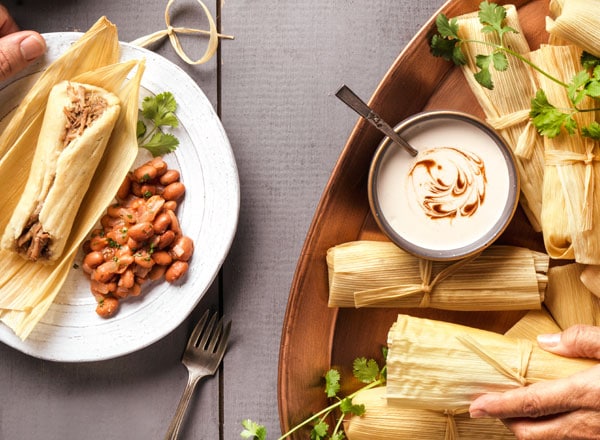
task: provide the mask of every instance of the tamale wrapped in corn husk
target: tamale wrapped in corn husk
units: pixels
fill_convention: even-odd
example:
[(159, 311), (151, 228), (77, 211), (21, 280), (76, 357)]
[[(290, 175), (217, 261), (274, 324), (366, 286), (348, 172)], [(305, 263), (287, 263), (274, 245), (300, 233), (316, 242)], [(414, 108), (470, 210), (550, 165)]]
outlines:
[(500, 334), (451, 323), (400, 315), (388, 333), (387, 380), (387, 396), (389, 403), (406, 407), (444, 411), (464, 411), (477, 396), (489, 392), (501, 392), (541, 381), (562, 378), (597, 365), (597, 361), (586, 359), (575, 359), (563, 357), (545, 351), (528, 339), (514, 339)]
[[(543, 147), (541, 139), (529, 120), (530, 102), (536, 91), (530, 81), (530, 69), (525, 63), (513, 57), (509, 58), (510, 67), (504, 71), (491, 71), (494, 87), (491, 91), (475, 81), (474, 73), (480, 70), (476, 65), (476, 55), (491, 53), (492, 48), (480, 43), (466, 42), (461, 46), (468, 62), (462, 67), (465, 78), (483, 110), (489, 124), (495, 128), (514, 152), (519, 173), (522, 196), (520, 202), (533, 228), (537, 231), (541, 230), (541, 219), (542, 200), (540, 190), (543, 180), (544, 166)], [(485, 41), (499, 43), (496, 34), (482, 32), (482, 26), (476, 12), (456, 17), (459, 25), (459, 34), (463, 39)], [(505, 34), (505, 44), (517, 53), (526, 54), (531, 51), (520, 25), (516, 8), (512, 5), (505, 5), (507, 13), (505, 23), (519, 32)]]
[(507, 337), (536, 340), (538, 335), (543, 334), (550, 334), (557, 333), (561, 331), (560, 327), (545, 308), (538, 310), (533, 310), (528, 312), (508, 330), (504, 333)]
[(581, 48), (597, 57), (600, 57), (600, 15), (596, 13), (600, 8), (600, 0), (551, 0), (550, 5), (550, 16), (546, 18), (546, 29), (550, 35), (552, 44), (564, 41)]
[(548, 269), (549, 260), (548, 255), (520, 247), (493, 245), (483, 251), (479, 256), (455, 262), (435, 262), (418, 258), (404, 251), (390, 242), (364, 240), (346, 243), (330, 248), (326, 254), (329, 274), (329, 307), (427, 307), (450, 310), (515, 310), (540, 309), (547, 281), (546, 273)]
[[(140, 83), (144, 68), (144, 60), (114, 63), (114, 47), (118, 58), (118, 40), (115, 27), (105, 19), (101, 19), (81, 39), (68, 49), (64, 55), (49, 66), (47, 72), (55, 72), (41, 77), (32, 88), (46, 99), (55, 83), (66, 80), (98, 86), (115, 94), (121, 102), (121, 110), (104, 153), (97, 167), (89, 190), (85, 193), (60, 259), (54, 263), (46, 265), (28, 261), (9, 251), (0, 251), (0, 265), (4, 269), (0, 275), (0, 319), (24, 340), (47, 310), (66, 279), (79, 246), (110, 203), (138, 154), (136, 134)], [(32, 123), (29, 110), (23, 112), (19, 106), (0, 140), (0, 145), (6, 142), (9, 147), (0, 161), (0, 174), (10, 177), (11, 185), (20, 191), (0, 191), (0, 203), (5, 209), (0, 216), (0, 223), (3, 231), (27, 181), (32, 154), (32, 148), (38, 136), (41, 123)], [(92, 58), (97, 58), (94, 70), (73, 70), (72, 66), (78, 64), (83, 53)], [(38, 106), (45, 108), (45, 100), (32, 98), (23, 100), (22, 105), (27, 109)], [(34, 121), (42, 121), (39, 116)]]
[(386, 387), (379, 387), (361, 391), (352, 399), (353, 404), (365, 405), (365, 414), (361, 416), (353, 416), (345, 424), (345, 433), (348, 440), (385, 440), (408, 439), (447, 440), (453, 439), (468, 440), (506, 440), (515, 438), (509, 429), (498, 419), (489, 418), (471, 419), (466, 411), (455, 415), (447, 413), (427, 410), (406, 408), (388, 403), (386, 396)]
[(586, 288), (580, 277), (585, 266), (575, 263), (565, 265), (552, 267), (548, 272), (549, 282), (545, 303), (557, 323), (563, 330), (573, 325), (582, 324), (596, 326), (600, 325), (600, 299)]
[[(600, 194), (600, 159), (596, 155), (597, 143), (593, 140), (576, 133), (572, 135), (563, 130), (557, 137), (544, 137), (545, 169), (543, 187), (542, 227), (545, 246), (550, 257), (558, 259), (574, 259), (578, 262), (588, 264), (600, 264), (600, 203), (596, 202)], [(568, 83), (581, 69), (580, 60), (581, 50), (573, 46), (553, 46), (545, 45), (530, 54), (530, 59), (544, 70), (550, 72), (561, 81)], [(549, 102), (558, 108), (571, 108), (571, 102), (566, 89), (543, 75), (535, 73), (534, 77), (540, 89), (544, 90)], [(594, 112), (580, 112), (574, 115), (579, 127), (589, 125), (594, 119)], [(577, 105), (581, 109), (591, 109), (594, 105), (593, 100), (586, 98)]]

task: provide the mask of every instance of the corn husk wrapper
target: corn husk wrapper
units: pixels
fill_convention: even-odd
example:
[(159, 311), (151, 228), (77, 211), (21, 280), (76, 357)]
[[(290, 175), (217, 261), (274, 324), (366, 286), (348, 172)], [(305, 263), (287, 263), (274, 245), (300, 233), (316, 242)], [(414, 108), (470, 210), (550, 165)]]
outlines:
[[(577, 133), (572, 135), (563, 130), (559, 135), (553, 138), (544, 137), (545, 171), (542, 194), (543, 199), (542, 216), (542, 227), (545, 246), (550, 257), (558, 259), (574, 259), (578, 262), (588, 264), (600, 264), (600, 203), (596, 202), (600, 194), (600, 157), (596, 153), (598, 143)], [(531, 61), (567, 84), (581, 69), (580, 60), (581, 50), (572, 46), (553, 46), (545, 45), (530, 54)], [(550, 103), (559, 108), (570, 108), (571, 104), (566, 89), (540, 74), (535, 74), (535, 79), (540, 88), (544, 90)], [(594, 112), (580, 112), (574, 116), (579, 126), (588, 126), (594, 119)], [(595, 103), (587, 97), (577, 106), (582, 109), (592, 109)]]
[(409, 439), (470, 440), (506, 440), (515, 438), (511, 432), (502, 422), (497, 419), (486, 418), (482, 419), (473, 419), (465, 412), (457, 415), (435, 411), (405, 408), (389, 403), (386, 398), (386, 387), (379, 387), (358, 392), (352, 400), (353, 404), (365, 405), (365, 414), (361, 416), (353, 416), (345, 424), (345, 433), (348, 440), (386, 440)]
[(550, 3), (550, 16), (546, 18), (546, 29), (550, 35), (552, 44), (560, 42), (567, 42), (578, 47), (600, 58), (600, 16), (596, 13), (600, 8), (600, 0), (552, 0)]
[[(55, 81), (65, 79), (99, 86), (116, 94), (121, 101), (122, 109), (104, 154), (98, 166), (91, 185), (82, 202), (62, 257), (55, 265), (44, 265), (24, 260), (20, 256), (8, 251), (0, 252), (0, 265), (4, 269), (0, 274), (0, 320), (10, 327), (20, 338), (25, 339), (47, 310), (65, 281), (79, 246), (110, 203), (134, 161), (138, 151), (136, 133), (140, 81), (144, 70), (144, 61), (131, 61), (114, 64), (114, 47), (118, 58), (118, 38), (114, 26), (105, 19), (101, 19), (60, 58), (51, 64), (32, 89), (42, 97), (47, 96)], [(32, 124), (30, 112), (35, 107), (45, 108), (45, 100), (34, 97), (29, 98), (30, 92), (19, 107), (0, 140), (0, 145), (10, 144), (0, 162), (0, 173), (4, 178), (9, 175), (12, 188), (24, 188), (32, 155), (32, 147), (39, 132), (42, 113), (35, 117)], [(4, 229), (19, 198), (20, 191), (0, 191), (0, 203), (5, 209), (0, 216), (0, 226)], [(89, 71), (73, 70), (73, 66), (79, 64), (81, 57), (100, 58), (99, 65)]]
[(571, 326), (578, 324), (582, 324), (596, 326), (600, 325), (600, 299), (587, 289), (580, 279), (584, 266), (576, 263), (552, 267), (549, 271), (549, 284), (545, 303), (557, 323), (563, 330)]
[(537, 340), (537, 336), (543, 334), (552, 334), (561, 332), (561, 328), (554, 320), (548, 311), (544, 308), (537, 310), (533, 310), (528, 312), (508, 330), (504, 334), (509, 337), (514, 338), (528, 339), (533, 341)]
[(585, 286), (588, 290), (599, 298), (600, 298), (600, 265), (586, 265), (582, 270), (580, 275), (580, 279)]
[(387, 398), (391, 404), (414, 408), (456, 412), (467, 409), (476, 396), (489, 392), (501, 392), (541, 381), (562, 378), (597, 365), (598, 361), (561, 357), (543, 350), (530, 340), (512, 338), (499, 334), (451, 323), (400, 315), (388, 333), (387, 380)]
[[(480, 70), (476, 65), (476, 55), (490, 53), (492, 49), (487, 45), (469, 42), (461, 46), (468, 62), (462, 68), (465, 78), (483, 110), (490, 125), (496, 129), (515, 154), (517, 167), (519, 172), (522, 197), (520, 202), (534, 230), (541, 231), (541, 218), (542, 200), (540, 190), (543, 181), (544, 163), (542, 140), (529, 120), (530, 100), (536, 94), (530, 79), (530, 69), (525, 63), (513, 57), (509, 59), (510, 67), (502, 72), (492, 71), (494, 89), (490, 90), (481, 86), (474, 78), (474, 74)], [(484, 33), (476, 12), (457, 16), (460, 38), (499, 43), (497, 37), (491, 33)], [(505, 5), (507, 13), (505, 24), (516, 29), (519, 33), (506, 33), (504, 43), (517, 53), (528, 54), (530, 49), (521, 29), (516, 8), (512, 5)]]
[(402, 250), (390, 242), (368, 241), (355, 241), (336, 246), (327, 251), (327, 260), (329, 275), (329, 307), (427, 307), (450, 310), (513, 310), (540, 309), (547, 281), (546, 273), (548, 269), (549, 260), (548, 255), (520, 247), (494, 245), (483, 251), (479, 256), (457, 262), (434, 262), (416, 257)]

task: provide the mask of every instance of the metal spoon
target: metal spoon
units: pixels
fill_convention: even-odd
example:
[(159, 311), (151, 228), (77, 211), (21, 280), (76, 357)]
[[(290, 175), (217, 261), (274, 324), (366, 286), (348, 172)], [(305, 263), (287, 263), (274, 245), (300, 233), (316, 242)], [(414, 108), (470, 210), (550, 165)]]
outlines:
[(405, 149), (413, 157), (417, 155), (418, 151), (414, 148), (404, 139), (397, 134), (389, 124), (388, 124), (363, 101), (348, 87), (346, 85), (342, 85), (335, 95), (343, 102), (372, 124), (380, 131), (387, 136), (393, 141)]

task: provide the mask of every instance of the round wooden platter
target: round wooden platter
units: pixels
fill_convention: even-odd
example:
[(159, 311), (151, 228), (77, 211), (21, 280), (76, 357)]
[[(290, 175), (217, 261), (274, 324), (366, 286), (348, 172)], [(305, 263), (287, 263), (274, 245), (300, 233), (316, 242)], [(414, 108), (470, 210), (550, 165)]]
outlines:
[[(398, 313), (402, 313), (455, 322), (503, 333), (522, 316), (524, 312), (453, 312), (429, 309), (328, 309), (328, 277), (325, 256), (330, 247), (346, 242), (363, 239), (386, 240), (371, 215), (367, 195), (367, 177), (371, 158), (382, 137), (380, 133), (363, 120), (358, 120), (338, 160), (318, 206), (301, 253), (289, 296), (281, 339), (278, 382), (279, 412), (282, 432), (286, 432), (301, 421), (328, 405), (323, 386), (323, 375), (329, 368), (336, 367), (342, 374), (342, 395), (358, 385), (352, 381), (351, 369), (354, 358), (363, 356), (375, 358), (382, 364), (381, 348), (386, 345), (387, 333)], [(424, 110), (443, 109), (459, 110), (485, 118), (460, 69), (441, 59), (435, 58), (429, 53), (429, 40), (435, 29), (436, 13), (419, 32), (396, 60), (380, 83), (370, 101), (372, 108), (393, 125), (411, 115)], [(532, 50), (546, 41), (545, 20), (548, 10), (548, 0), (511, 1), (518, 9), (521, 25)], [(542, 237), (533, 231), (520, 208), (509, 227), (499, 239), (501, 243), (523, 246), (543, 251)], [(480, 0), (450, 0), (439, 10), (450, 17), (477, 10)], [(295, 434), (292, 438), (308, 438), (305, 431)]]

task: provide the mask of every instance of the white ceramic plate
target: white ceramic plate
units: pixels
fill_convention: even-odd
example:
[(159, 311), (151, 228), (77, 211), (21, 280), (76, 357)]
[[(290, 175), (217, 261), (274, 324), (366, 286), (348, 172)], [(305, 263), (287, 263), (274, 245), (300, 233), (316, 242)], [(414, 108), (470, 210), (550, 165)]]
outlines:
[[(240, 199), (239, 183), (236, 164), (227, 136), (210, 102), (194, 81), (179, 67), (157, 54), (122, 42), (122, 60), (146, 58), (146, 68), (142, 81), (142, 95), (157, 94), (166, 91), (172, 92), (178, 104), (177, 114), (181, 125), (173, 132), (181, 141), (178, 150), (164, 157), (171, 168), (179, 169), (187, 191), (178, 213), (184, 233), (194, 239), (195, 249), (185, 281), (173, 285), (163, 282), (143, 286), (142, 295), (138, 298), (122, 301), (120, 311), (111, 319), (102, 319), (95, 314), (95, 301), (89, 290), (89, 282), (81, 270), (81, 253), (77, 258), (78, 267), (74, 267), (61, 291), (47, 313), (25, 341), (21, 341), (9, 328), (0, 323), (0, 341), (30, 355), (44, 359), (69, 362), (103, 360), (133, 352), (149, 345), (167, 335), (187, 317), (213, 282), (229, 250), (237, 227)], [(20, 100), (46, 66), (64, 52), (82, 34), (78, 33), (52, 33), (44, 35), (49, 48), (46, 57), (14, 78), (0, 85), (0, 131), (6, 124), (6, 116), (17, 106)], [(137, 161), (142, 162), (150, 158), (141, 151)]]

